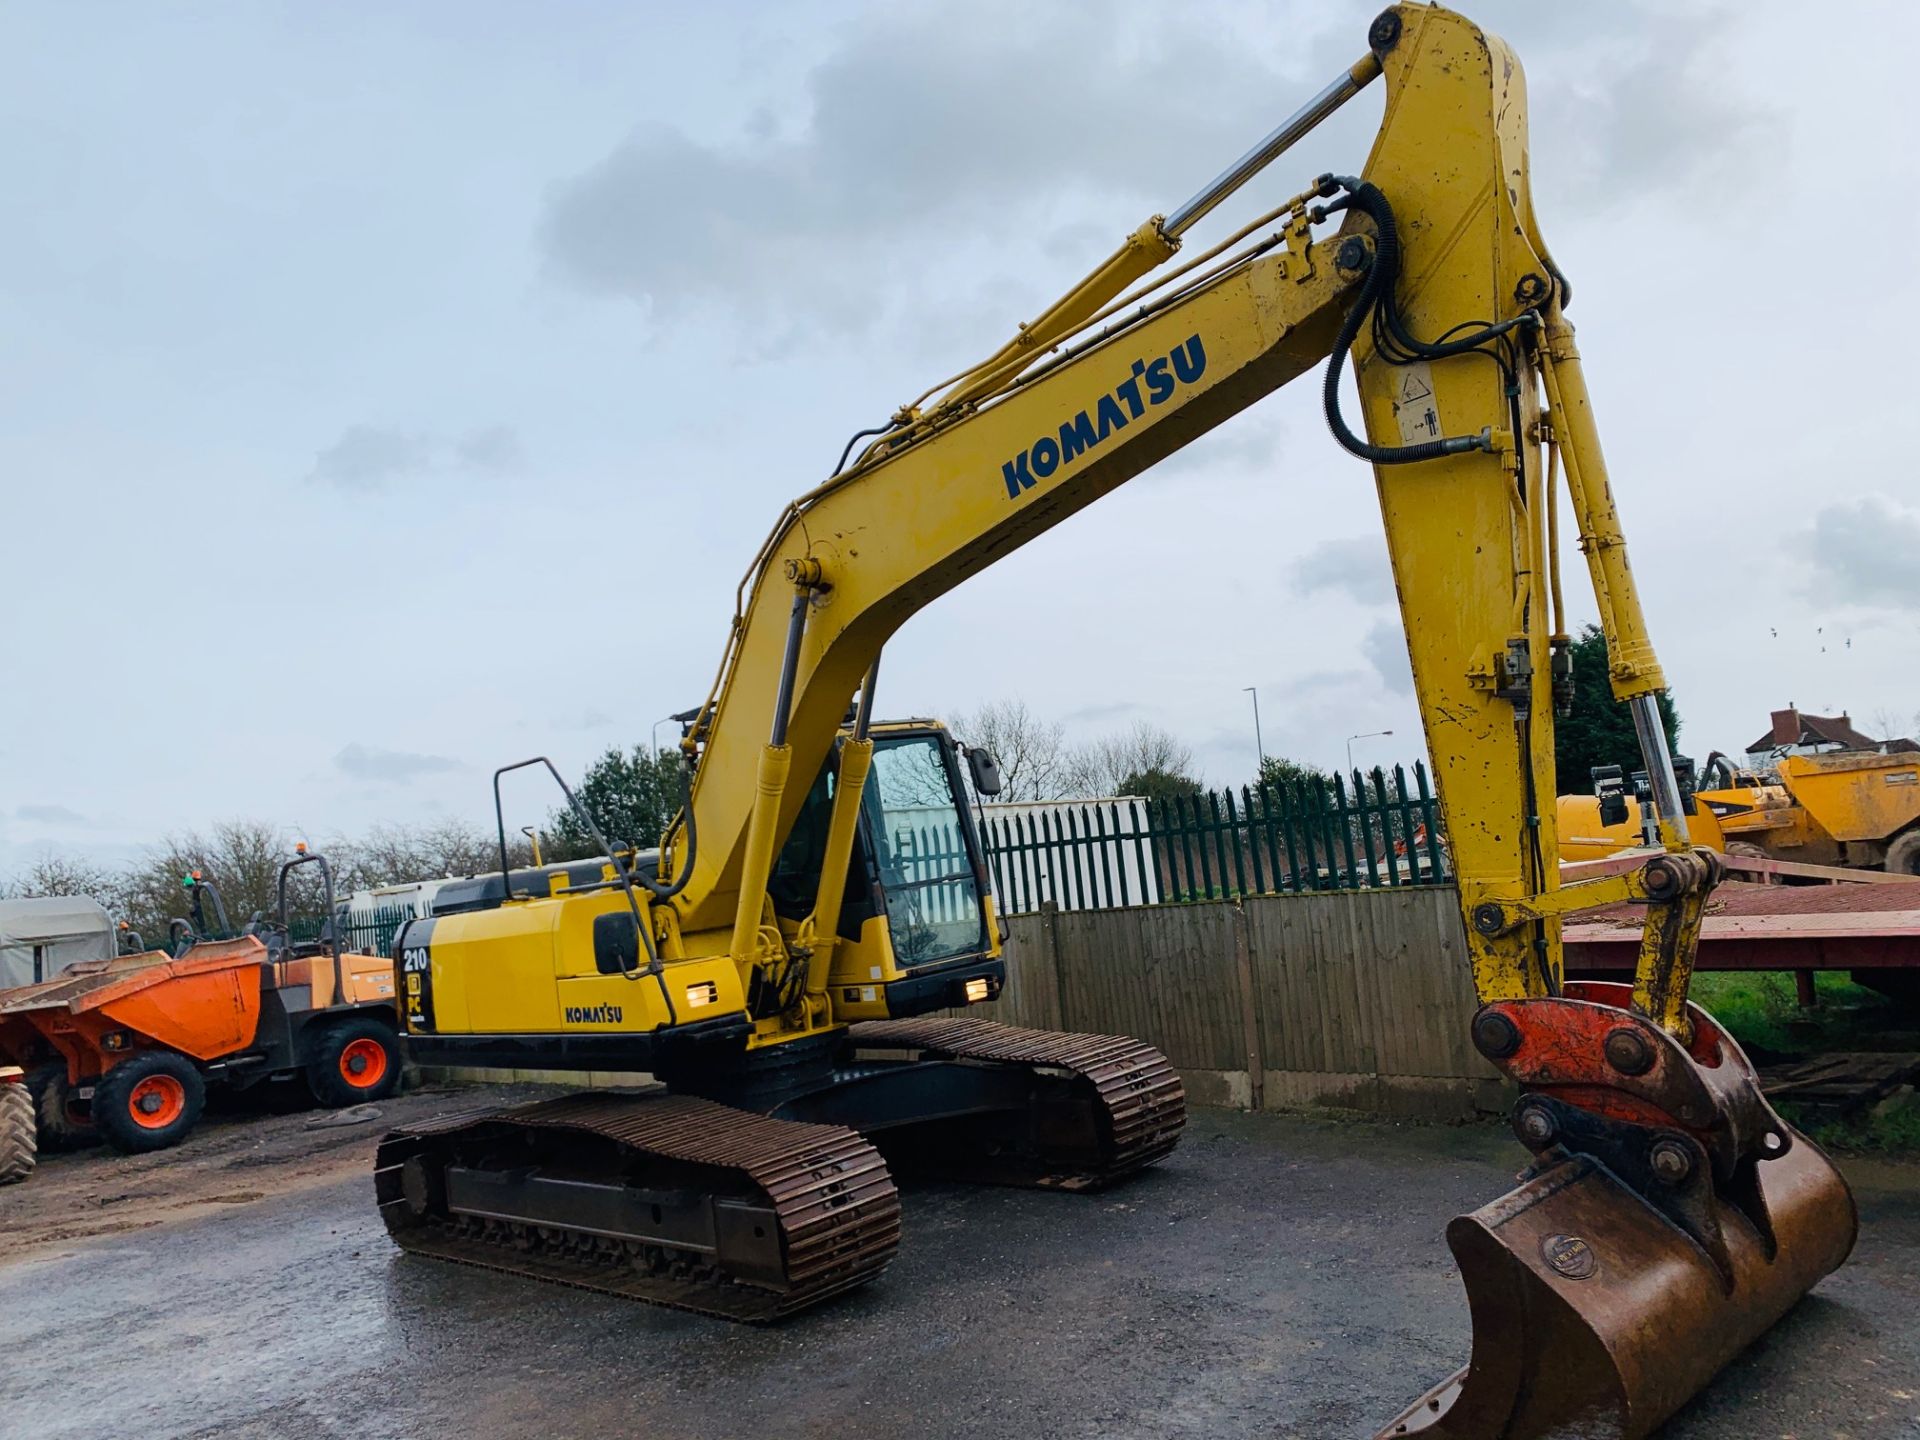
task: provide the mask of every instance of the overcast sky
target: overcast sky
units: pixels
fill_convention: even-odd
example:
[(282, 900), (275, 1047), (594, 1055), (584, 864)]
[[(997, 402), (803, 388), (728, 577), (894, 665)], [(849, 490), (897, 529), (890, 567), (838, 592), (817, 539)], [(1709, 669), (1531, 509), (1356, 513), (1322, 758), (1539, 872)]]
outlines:
[[(49, 849), (120, 858), (167, 831), (254, 816), (318, 837), (383, 821), (491, 817), (490, 770), (539, 751), (572, 770), (705, 694), (740, 573), (779, 505), (827, 473), (848, 434), (996, 345), (1152, 212), (1173, 207), (1361, 51), (1372, 3), (1126, 4), (7, 4), (0, 7), (0, 469), (8, 588), (0, 710), (0, 875)], [(1920, 708), (1920, 490), (1913, 461), (1916, 183), (1911, 68), (1920, 10), (1907, 4), (1487, 4), (1476, 14), (1516, 45), (1531, 78), (1536, 208), (1563, 269), (1644, 599), (1694, 753), (1744, 747), (1787, 702), (1910, 726)], [(1084, 739), (1144, 717), (1189, 738), (1210, 781), (1246, 779), (1255, 754), (1247, 686), (1258, 686), (1267, 750), (1337, 765), (1351, 733), (1368, 763), (1421, 753), (1369, 475), (1326, 437), (1311, 384), (1296, 385), (932, 606), (889, 646), (883, 711), (937, 713), (1016, 696)], [(1356, 169), (1378, 117), (1377, 85), (1190, 242), (1198, 246), (1329, 168)], [(1578, 563), (1568, 566), (1576, 617), (1592, 617)]]

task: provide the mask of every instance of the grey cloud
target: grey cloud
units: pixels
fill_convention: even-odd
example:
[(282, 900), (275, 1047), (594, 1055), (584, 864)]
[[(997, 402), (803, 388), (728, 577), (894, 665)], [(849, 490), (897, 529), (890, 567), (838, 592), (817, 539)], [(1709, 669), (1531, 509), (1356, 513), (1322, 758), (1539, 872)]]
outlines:
[(518, 474), (526, 467), (525, 451), (514, 427), (498, 424), (479, 428), (454, 439), (369, 425), (350, 425), (335, 443), (320, 452), (306, 480), (366, 494), (391, 490), (396, 484), (436, 474), (463, 473), (491, 476)]
[(1807, 550), (1821, 594), (1843, 601), (1920, 609), (1920, 511), (1880, 496), (1830, 504), (1816, 513)]
[(310, 482), (334, 485), (348, 490), (373, 491), (387, 488), (394, 480), (427, 467), (432, 449), (424, 437), (367, 425), (356, 425), (348, 427), (334, 444), (319, 452), (308, 478)]
[(1078, 727), (1085, 726), (1110, 725), (1142, 716), (1146, 713), (1146, 707), (1132, 702), (1111, 702), (1083, 706), (1067, 712), (1062, 718), (1065, 723)]
[(1353, 537), (1322, 542), (1302, 556), (1293, 566), (1292, 583), (1295, 590), (1305, 595), (1324, 590), (1342, 591), (1362, 604), (1389, 604), (1395, 600), (1395, 588), (1383, 541), (1377, 538)]
[[(1725, 201), (1740, 191), (1752, 165), (1766, 168), (1766, 152), (1777, 145), (1786, 123), (1783, 108), (1741, 90), (1741, 68), (1727, 64), (1727, 34), (1742, 23), (1739, 10), (1721, 0), (1680, 7), (1658, 0), (1634, 0), (1599, 22), (1600, 7), (1529, 0), (1481, 0), (1470, 8), (1473, 19), (1511, 44), (1526, 69), (1532, 133), (1552, 135), (1550, 159), (1534, 148), (1534, 165), (1550, 164), (1557, 211), (1570, 207), (1588, 215), (1614, 209), (1625, 199), (1679, 193)], [(1323, 65), (1344, 58), (1349, 30), (1344, 24), (1329, 30), (1316, 52)], [(1551, 239), (1554, 215), (1542, 215)], [(1375, 9), (1362, 0), (1355, 12)]]
[(1283, 703), (1292, 704), (1322, 703), (1329, 695), (1337, 696), (1351, 692), (1356, 686), (1366, 683), (1370, 677), (1368, 672), (1359, 670), (1312, 671), (1266, 688), (1269, 695), (1280, 694)]
[(53, 804), (46, 805), (28, 804), (16, 807), (15, 816), (19, 820), (44, 824), (71, 825), (83, 826), (90, 823), (86, 817), (64, 806)]
[(471, 432), (455, 443), (454, 452), (459, 462), (468, 468), (487, 474), (510, 475), (519, 473), (525, 469), (526, 459), (519, 436), (513, 428), (505, 425), (495, 425)]
[(419, 776), (459, 769), (461, 762), (442, 756), (380, 749), (355, 742), (347, 745), (334, 757), (333, 764), (338, 770), (352, 778), (365, 781), (405, 783)]
[[(919, 7), (888, 12), (863, 26), (807, 80), (808, 120), (784, 132), (764, 121), (731, 139), (696, 137), (662, 126), (639, 131), (549, 193), (539, 241), (556, 274), (587, 291), (630, 297), (665, 317), (704, 301), (757, 311), (779, 305), (852, 330), (867, 325), (886, 270), (920, 263), (902, 237), (940, 221), (945, 244), (1054, 221), (1043, 234), (1060, 234), (1058, 205), (1067, 198), (1122, 190), (1169, 205), (1262, 126), (1292, 87), (1222, 27), (1149, 16), (1145, 35), (1074, 7)], [(1139, 217), (1122, 208), (1103, 243), (1111, 246)], [(1192, 96), (1204, 89), (1205, 104), (1143, 103), (1143, 97)]]
[(1103, 227), (1090, 221), (1072, 223), (1058, 228), (1049, 233), (1042, 242), (1042, 249), (1047, 258), (1065, 265), (1084, 264), (1089, 257), (1101, 254), (1103, 246), (1111, 247), (1110, 227)]
[(1241, 415), (1203, 435), (1157, 465), (1149, 474), (1159, 480), (1205, 470), (1235, 470), (1243, 472), (1276, 466), (1286, 438), (1286, 427), (1260, 414), (1257, 409)]
[(1396, 694), (1409, 695), (1414, 694), (1414, 685), (1406, 639), (1400, 625), (1390, 621), (1381, 621), (1370, 627), (1361, 643), (1361, 652), (1389, 690)]
[(1620, 66), (1603, 68), (1585, 89), (1566, 89), (1568, 109), (1578, 108), (1566, 133), (1587, 138), (1600, 194), (1650, 187), (1666, 190), (1706, 187), (1723, 197), (1735, 191), (1742, 168), (1775, 145), (1785, 125), (1783, 112), (1728, 88), (1729, 71), (1724, 62), (1726, 31), (1738, 19), (1724, 8), (1691, 15), (1660, 13), (1646, 28), (1641, 48)]
[[(1285, 47), (1237, 33), (1230, 16), (1216, 11), (1198, 25), (1186, 11), (952, 3), (892, 9), (852, 27), (844, 44), (809, 75), (800, 112), (783, 125), (762, 105), (736, 135), (694, 134), (659, 124), (638, 130), (548, 192), (537, 242), (554, 275), (587, 292), (631, 298), (663, 320), (712, 304), (766, 325), (773, 315), (802, 315), (843, 333), (865, 330), (925, 264), (926, 249), (1020, 236), (1069, 269), (1097, 258), (1149, 209), (1173, 205), (1320, 83), (1356, 59), (1375, 3), (1359, 0), (1295, 24)], [(1527, 53), (1537, 117), (1553, 124), (1558, 165), (1576, 182), (1555, 188), (1584, 209), (1612, 207), (1622, 196), (1737, 182), (1743, 160), (1778, 137), (1780, 113), (1740, 91), (1719, 57), (1729, 16), (1723, 6), (1678, 16), (1645, 4), (1642, 24), (1596, 28), (1585, 8), (1503, 0), (1485, 19)], [(1370, 127), (1359, 105), (1310, 142), (1318, 161), (1364, 155)], [(1084, 202), (1094, 196), (1101, 225), (1089, 227)]]

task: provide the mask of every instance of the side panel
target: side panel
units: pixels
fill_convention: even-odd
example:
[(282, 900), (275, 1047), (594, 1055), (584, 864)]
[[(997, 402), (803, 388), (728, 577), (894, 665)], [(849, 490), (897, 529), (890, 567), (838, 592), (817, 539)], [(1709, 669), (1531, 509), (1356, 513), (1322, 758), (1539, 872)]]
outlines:
[[(520, 902), (487, 910), (411, 922), (398, 938), (402, 1010), (408, 1033), (445, 1035), (614, 1034), (653, 1031), (665, 1024), (702, 1024), (745, 1011), (737, 971), (727, 956), (669, 963), (664, 979), (674, 1007), (671, 1017), (659, 982), (637, 968), (646, 962), (629, 950), (603, 973), (594, 922), (604, 916), (627, 917), (626, 902), (616, 893)], [(630, 939), (631, 924), (617, 927)]]
[(841, 1020), (883, 1019), (888, 1017), (883, 986), (904, 976), (894, 959), (885, 916), (872, 916), (863, 923), (858, 941), (841, 940), (835, 948), (830, 980), (834, 1016)]
[(381, 1001), (391, 1002), (394, 997), (394, 978), (391, 964), (385, 957), (348, 953), (342, 957), (347, 970), (347, 989), (346, 1002), (350, 1004), (363, 1004)]

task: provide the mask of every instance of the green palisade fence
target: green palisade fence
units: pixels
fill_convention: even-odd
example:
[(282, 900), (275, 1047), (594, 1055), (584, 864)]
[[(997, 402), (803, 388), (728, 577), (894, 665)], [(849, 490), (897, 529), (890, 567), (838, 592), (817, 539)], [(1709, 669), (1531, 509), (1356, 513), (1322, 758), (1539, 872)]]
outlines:
[[(345, 914), (341, 938), (344, 951), (389, 955), (398, 928), (415, 915), (414, 909), (405, 905), (377, 907), (370, 912)], [(310, 943), (320, 940), (324, 926), (319, 915), (294, 915), (289, 924), (290, 938), (294, 943)], [(203, 940), (220, 940), (236, 938), (236, 934), (215, 931), (199, 937)], [(176, 946), (170, 938), (162, 947), (171, 950), (185, 949), (184, 945)]]
[(1008, 914), (1035, 910), (1047, 903), (1072, 911), (1231, 898), (1243, 895), (1347, 890), (1434, 884), (1451, 879), (1436, 803), (1424, 765), (1415, 762), (1410, 776), (1403, 766), (1345, 777), (1210, 791), (1160, 802), (1130, 799), (985, 807), (981, 823), (997, 903)]
[(951, 821), (922, 824), (896, 824), (884, 843), (883, 882), (891, 894), (913, 890), (921, 916), (936, 923), (967, 919), (979, 911), (972, 866), (964, 838)]
[[(345, 951), (386, 955), (391, 953), (394, 938), (400, 926), (416, 914), (409, 905), (379, 906), (367, 912), (345, 914), (341, 936), (342, 946)], [(296, 942), (310, 942), (319, 940), (323, 926), (319, 916), (295, 916), (290, 923), (291, 938)]]

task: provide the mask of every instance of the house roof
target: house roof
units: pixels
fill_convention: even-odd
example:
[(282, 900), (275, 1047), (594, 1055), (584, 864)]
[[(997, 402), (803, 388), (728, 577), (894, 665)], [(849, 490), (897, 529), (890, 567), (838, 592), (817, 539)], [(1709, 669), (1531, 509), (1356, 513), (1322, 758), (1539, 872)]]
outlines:
[(1880, 743), (1856, 729), (1846, 713), (1836, 717), (1808, 715), (1791, 708), (1772, 712), (1772, 728), (1747, 747), (1750, 754), (1791, 746), (1831, 744), (1848, 749), (1876, 750)]

